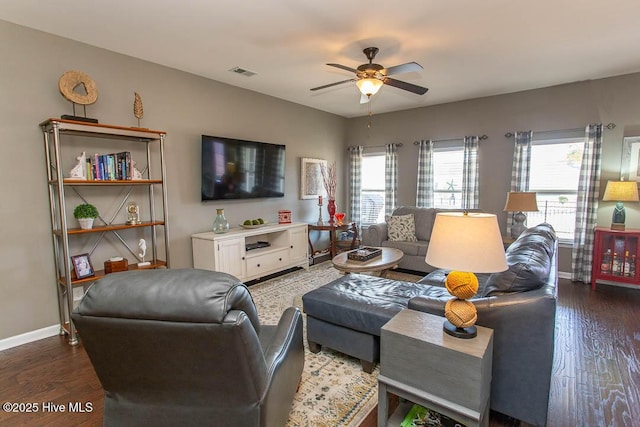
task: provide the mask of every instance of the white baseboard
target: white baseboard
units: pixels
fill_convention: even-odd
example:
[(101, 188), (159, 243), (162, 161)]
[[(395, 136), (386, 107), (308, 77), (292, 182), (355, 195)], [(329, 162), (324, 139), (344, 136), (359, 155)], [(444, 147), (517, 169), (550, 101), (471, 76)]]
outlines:
[(54, 325), (37, 330), (32, 331), (19, 335), (7, 338), (0, 340), (0, 351), (1, 351), (18, 346), (42, 339), (47, 338), (54, 336), (59, 335), (60, 331), (60, 325)]
[(562, 279), (566, 279), (570, 280), (571, 278), (571, 273), (569, 272), (559, 272), (558, 275), (558, 277)]

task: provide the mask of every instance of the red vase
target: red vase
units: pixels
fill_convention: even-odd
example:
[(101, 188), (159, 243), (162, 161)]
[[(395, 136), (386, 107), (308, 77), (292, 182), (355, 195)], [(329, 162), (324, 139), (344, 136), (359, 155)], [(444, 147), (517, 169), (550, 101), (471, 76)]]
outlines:
[(329, 215), (329, 223), (332, 224), (334, 223), (335, 214), (336, 212), (336, 207), (335, 200), (333, 199), (329, 199), (328, 202), (327, 208)]

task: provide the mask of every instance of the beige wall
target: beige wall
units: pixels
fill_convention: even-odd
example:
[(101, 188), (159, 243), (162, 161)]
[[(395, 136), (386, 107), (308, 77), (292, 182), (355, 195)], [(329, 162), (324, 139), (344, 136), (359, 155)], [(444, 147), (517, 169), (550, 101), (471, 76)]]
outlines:
[[(101, 123), (133, 126), (137, 123), (132, 111), (133, 91), (141, 93), (144, 105), (143, 127), (167, 131), (166, 146), (172, 267), (192, 267), (190, 234), (210, 230), (217, 208), (225, 208), (226, 216), (233, 225), (257, 215), (276, 222), (279, 208), (291, 209), (295, 221), (316, 221), (318, 208), (313, 200), (298, 200), (300, 157), (311, 157), (342, 161), (347, 119), (111, 52), (0, 21), (0, 91), (3, 95), (0, 105), (0, 172), (2, 237), (0, 241), (0, 339), (58, 324), (43, 140), (38, 124), (47, 118), (71, 113), (71, 105), (57, 91), (58, 80), (64, 71), (74, 69), (84, 71), (96, 81), (100, 95), (97, 103), (88, 107), (88, 115), (99, 119)], [(258, 201), (200, 202), (200, 134), (237, 137), (287, 145), (285, 197)], [(96, 268), (101, 268), (101, 261), (95, 260)]]
[[(583, 82), (505, 95), (484, 98), (373, 116), (371, 129), (367, 127), (368, 117), (349, 120), (347, 141), (348, 145), (372, 146), (390, 143), (404, 143), (399, 151), (400, 188), (399, 205), (415, 205), (417, 158), (418, 148), (412, 142), (422, 139), (441, 139), (458, 138), (468, 135), (488, 135), (488, 139), (480, 142), (480, 208), (499, 215), (501, 227), (505, 231), (507, 214), (502, 211), (510, 183), (514, 138), (505, 138), (505, 133), (520, 130), (532, 130), (537, 131), (581, 128), (591, 123), (616, 123), (615, 129), (604, 131), (601, 195), (607, 180), (619, 178), (623, 135), (640, 135), (640, 73), (612, 78)], [(638, 204), (627, 203), (627, 227), (640, 228), (640, 210)], [(601, 202), (598, 217), (598, 225), (610, 225), (613, 206), (612, 202)], [(571, 253), (567, 248), (560, 251), (560, 270), (570, 272)], [(383, 90), (395, 90), (386, 86)]]

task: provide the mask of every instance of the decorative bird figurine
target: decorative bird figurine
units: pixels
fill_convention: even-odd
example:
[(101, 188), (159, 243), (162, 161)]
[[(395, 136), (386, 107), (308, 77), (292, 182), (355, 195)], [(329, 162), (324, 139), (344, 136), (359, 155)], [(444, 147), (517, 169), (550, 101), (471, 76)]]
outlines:
[(137, 92), (134, 92), (135, 100), (134, 99), (133, 109), (134, 115), (138, 120), (138, 127), (140, 127), (140, 121), (143, 117), (143, 107), (142, 100), (140, 96)]

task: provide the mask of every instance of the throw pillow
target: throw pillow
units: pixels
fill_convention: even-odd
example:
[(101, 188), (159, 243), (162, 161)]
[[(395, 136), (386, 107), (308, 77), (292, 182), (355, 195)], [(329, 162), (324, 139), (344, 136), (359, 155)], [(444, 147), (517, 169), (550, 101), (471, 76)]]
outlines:
[(388, 235), (389, 241), (408, 241), (413, 242), (417, 241), (415, 234), (415, 228), (414, 215), (412, 214), (404, 215), (392, 216), (387, 219)]

